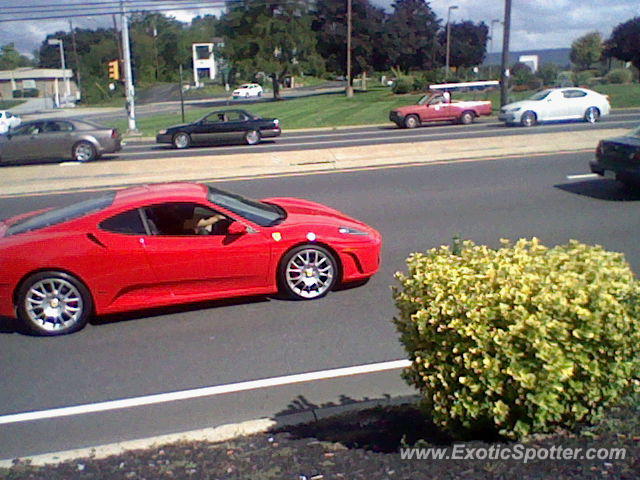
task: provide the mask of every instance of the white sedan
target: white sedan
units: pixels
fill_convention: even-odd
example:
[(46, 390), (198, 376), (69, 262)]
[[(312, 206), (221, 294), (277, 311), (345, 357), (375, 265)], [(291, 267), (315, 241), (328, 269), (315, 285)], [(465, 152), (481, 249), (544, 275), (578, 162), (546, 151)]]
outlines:
[(8, 111), (0, 110), (0, 134), (7, 133), (10, 128), (14, 128), (18, 127), (21, 123), (20, 117), (15, 115)]
[(571, 88), (557, 88), (543, 90), (524, 100), (508, 104), (500, 109), (499, 120), (503, 121), (508, 125), (519, 124), (526, 127), (532, 126), (539, 122), (566, 120), (583, 120), (590, 123), (596, 123), (601, 117), (610, 114), (610, 104), (607, 96), (585, 88), (569, 87)]
[(238, 98), (261, 97), (263, 92), (262, 87), (258, 84), (252, 83), (243, 84), (233, 91), (232, 94), (233, 98)]

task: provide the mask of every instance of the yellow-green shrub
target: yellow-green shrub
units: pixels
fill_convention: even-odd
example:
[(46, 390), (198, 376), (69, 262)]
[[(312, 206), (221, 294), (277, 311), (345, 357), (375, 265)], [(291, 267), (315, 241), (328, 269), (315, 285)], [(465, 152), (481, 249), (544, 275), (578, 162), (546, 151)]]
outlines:
[(394, 288), (394, 299), (400, 315), (394, 320), (413, 365), (403, 372), (405, 380), (419, 389), (435, 423), (455, 433), (489, 427), (510, 438), (520, 438), (532, 433), (551, 431), (559, 426), (570, 427), (578, 422), (594, 420), (629, 387), (637, 372), (640, 347), (640, 288), (622, 254), (608, 252), (598, 246), (588, 246), (573, 240), (567, 245), (548, 248), (533, 240), (520, 239), (513, 245), (504, 239), (502, 248), (495, 250), (465, 240), (452, 252), (447, 246), (411, 255), (407, 260), (408, 274), (396, 273), (401, 288)]

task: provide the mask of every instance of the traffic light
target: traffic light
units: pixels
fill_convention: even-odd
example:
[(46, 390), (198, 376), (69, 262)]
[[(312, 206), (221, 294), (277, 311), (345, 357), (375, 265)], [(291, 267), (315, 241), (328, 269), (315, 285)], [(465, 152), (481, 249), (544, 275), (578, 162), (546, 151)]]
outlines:
[(114, 60), (109, 62), (108, 63), (108, 75), (110, 79), (119, 80), (120, 78), (119, 60)]

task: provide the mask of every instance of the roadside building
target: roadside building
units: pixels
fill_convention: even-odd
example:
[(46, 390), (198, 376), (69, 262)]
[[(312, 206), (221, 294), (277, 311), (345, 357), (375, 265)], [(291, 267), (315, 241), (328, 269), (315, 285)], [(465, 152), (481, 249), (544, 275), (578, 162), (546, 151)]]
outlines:
[(0, 95), (2, 99), (31, 98), (46, 98), (51, 99), (53, 105), (59, 106), (64, 104), (75, 103), (80, 97), (80, 93), (73, 78), (73, 73), (71, 69), (45, 69), (26, 67), (13, 70), (0, 71)]

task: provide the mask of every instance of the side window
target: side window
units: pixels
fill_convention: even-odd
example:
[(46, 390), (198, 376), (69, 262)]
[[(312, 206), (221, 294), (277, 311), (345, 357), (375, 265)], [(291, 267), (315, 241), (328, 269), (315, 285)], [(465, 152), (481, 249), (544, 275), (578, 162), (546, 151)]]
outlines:
[(144, 209), (149, 227), (156, 235), (169, 236), (221, 235), (226, 235), (230, 220), (208, 207), (201, 204), (182, 202), (168, 203), (151, 206)]
[(240, 112), (229, 112), (228, 111), (227, 116), (228, 121), (234, 122), (241, 121), (245, 121), (246, 119), (245, 115)]
[(138, 210), (136, 209), (121, 213), (107, 219), (100, 223), (100, 228), (109, 232), (133, 235), (145, 235), (146, 231)]
[(586, 93), (582, 91), (578, 90), (568, 90), (563, 92), (564, 97), (567, 98), (578, 98), (586, 96)]
[(11, 112), (6, 112), (6, 118), (12, 118), (13, 116)]

